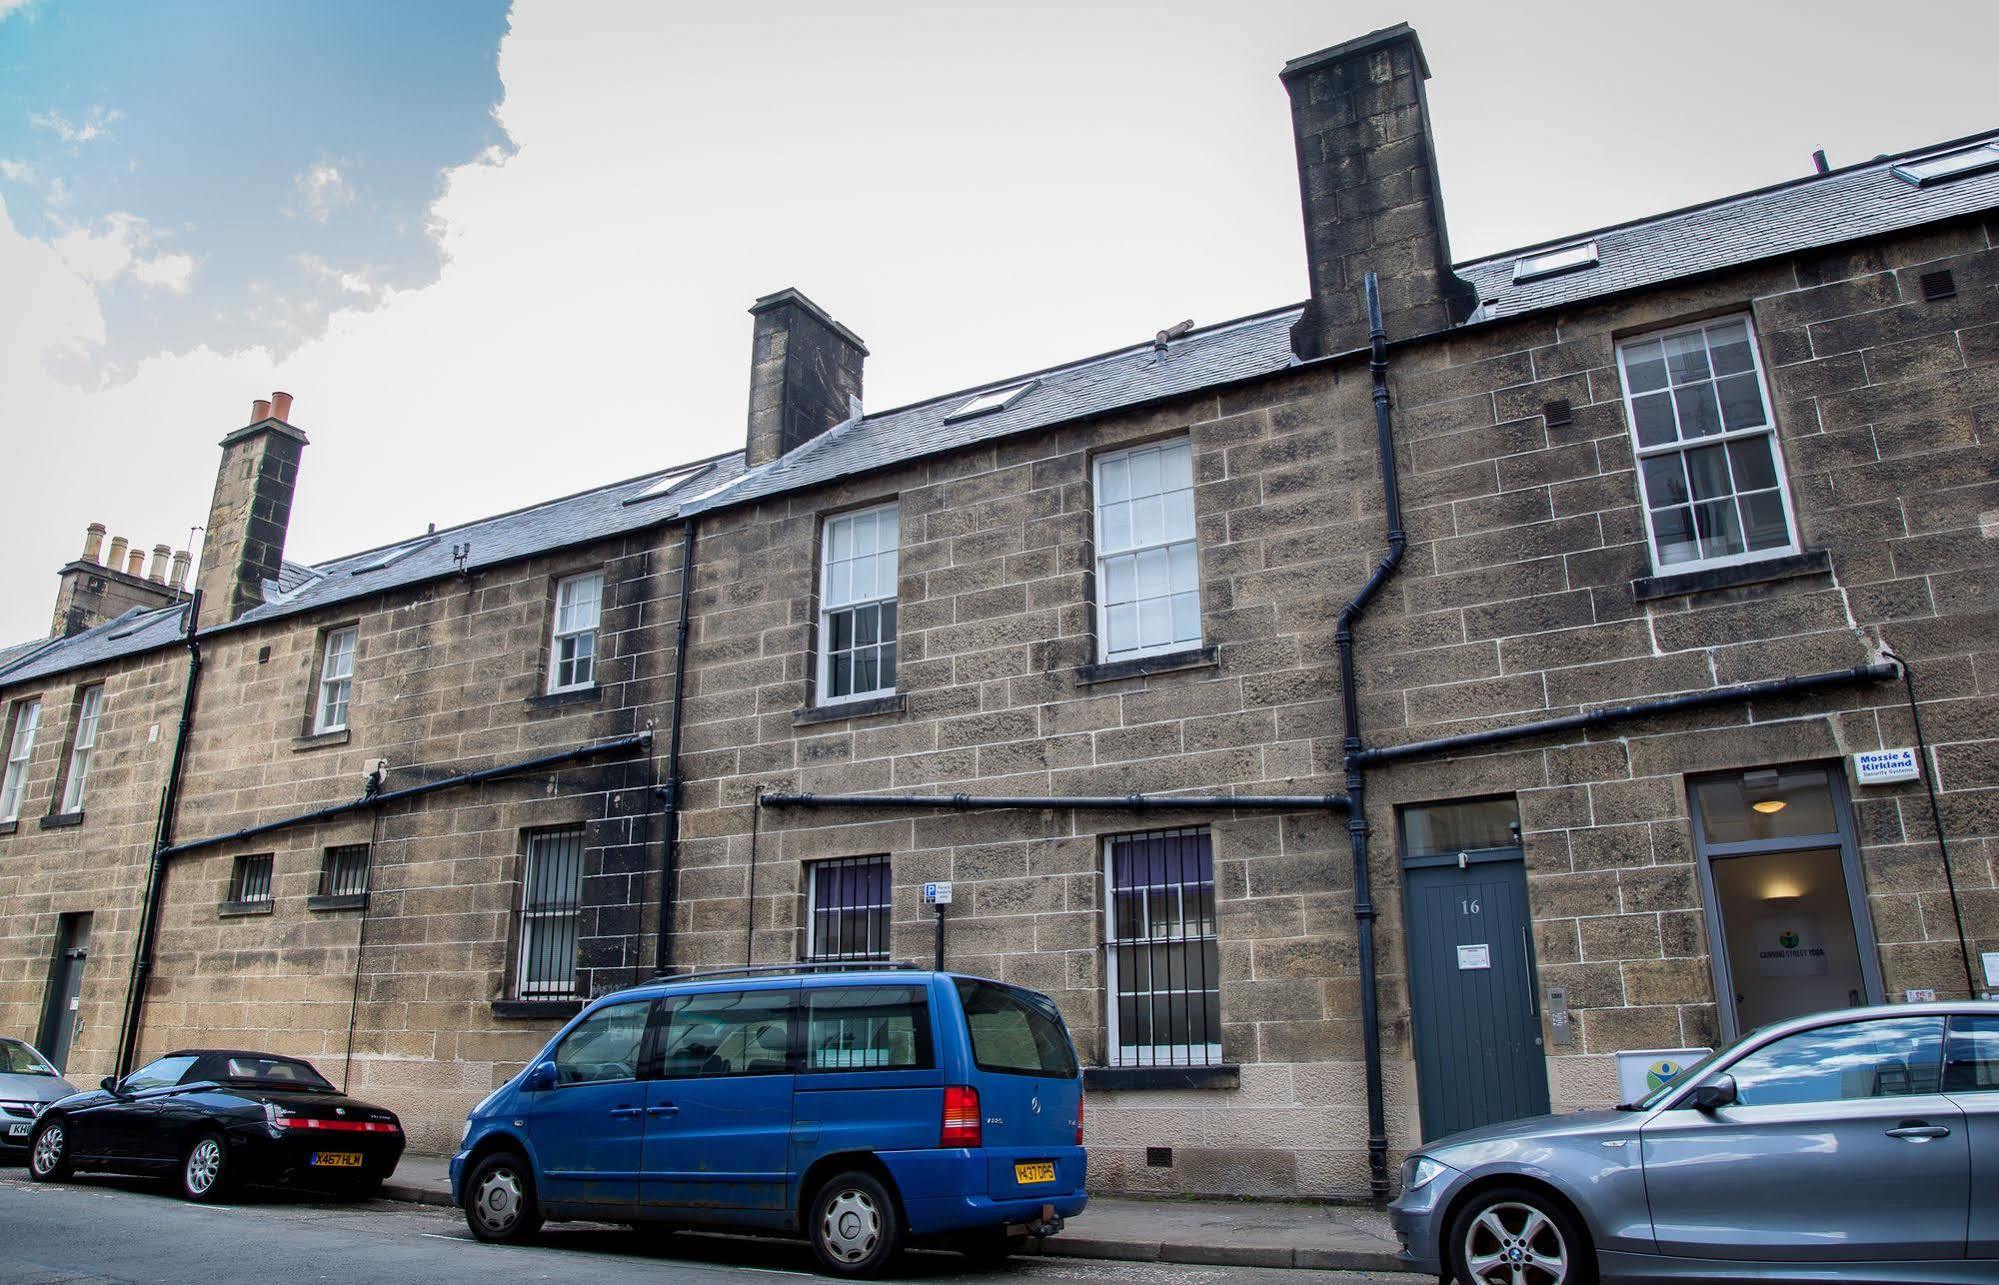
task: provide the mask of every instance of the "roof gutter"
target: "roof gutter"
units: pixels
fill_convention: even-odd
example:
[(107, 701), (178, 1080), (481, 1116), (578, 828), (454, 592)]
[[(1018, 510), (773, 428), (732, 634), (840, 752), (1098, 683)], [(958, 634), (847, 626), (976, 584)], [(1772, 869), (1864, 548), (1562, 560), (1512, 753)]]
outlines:
[(1120, 811), (1328, 810), (1345, 811), (1351, 804), (1346, 795), (1196, 795), (1142, 794), (1099, 796), (989, 796), (964, 794), (934, 795), (767, 793), (760, 796), (763, 806), (806, 808), (897, 808), (975, 810), (1024, 810), (1065, 809)]

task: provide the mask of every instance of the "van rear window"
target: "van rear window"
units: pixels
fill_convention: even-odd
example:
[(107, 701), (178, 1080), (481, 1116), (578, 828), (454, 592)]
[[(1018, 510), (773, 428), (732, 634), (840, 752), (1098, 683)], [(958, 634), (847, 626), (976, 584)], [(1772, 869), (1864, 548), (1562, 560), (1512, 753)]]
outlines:
[(1074, 1078), (1079, 1072), (1074, 1050), (1054, 1005), (1043, 997), (979, 981), (959, 978), (955, 984), (966, 1014), (974, 1061), (981, 1071), (1058, 1078)]

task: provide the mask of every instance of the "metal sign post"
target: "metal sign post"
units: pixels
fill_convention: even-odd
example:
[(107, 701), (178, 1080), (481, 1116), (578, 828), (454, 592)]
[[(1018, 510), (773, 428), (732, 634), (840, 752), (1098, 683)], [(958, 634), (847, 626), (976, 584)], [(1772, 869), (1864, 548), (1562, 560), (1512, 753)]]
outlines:
[(945, 907), (953, 901), (953, 884), (947, 881), (926, 883), (923, 888), (924, 901), (935, 908), (935, 970), (940, 971), (944, 969), (945, 947)]

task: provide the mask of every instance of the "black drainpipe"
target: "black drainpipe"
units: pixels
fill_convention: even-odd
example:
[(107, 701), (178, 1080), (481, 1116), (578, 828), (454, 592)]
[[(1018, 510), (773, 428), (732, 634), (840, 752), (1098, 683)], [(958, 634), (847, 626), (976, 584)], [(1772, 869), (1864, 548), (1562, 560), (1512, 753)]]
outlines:
[(1343, 751), (1352, 859), (1353, 904), (1360, 975), (1371, 1193), (1378, 1200), (1390, 1193), (1374, 937), (1374, 920), (1369, 859), (1369, 831), (1365, 815), (1365, 786), (1353, 650), (1353, 625), (1402, 561), (1407, 541), (1401, 517), (1387, 377), (1387, 345), (1376, 275), (1369, 271), (1364, 280), (1370, 331), (1370, 367), (1387, 530), (1387, 550), (1367, 582), (1339, 613), (1336, 630), (1345, 731)]
[(682, 712), (690, 622), (690, 603), (696, 536), (696, 521), (689, 517), (682, 528), (683, 551), (679, 587), (679, 608), (675, 654), (675, 667), (668, 753), (668, 780), (662, 792), (662, 824), (659, 895), (655, 974), (669, 973), (673, 962), (671, 927), (673, 882), (679, 845), (679, 816), (682, 788), (681, 756)]
[(140, 908), (140, 921), (123, 1016), (115, 1073), (121, 1078), (131, 1070), (151, 963), (166, 872), (166, 853), (172, 842), (187, 747), (189, 743), (203, 663), (197, 630), (203, 595), (198, 588), (191, 598), (184, 627), (189, 663), (182, 708), (156, 824), (147, 883)]

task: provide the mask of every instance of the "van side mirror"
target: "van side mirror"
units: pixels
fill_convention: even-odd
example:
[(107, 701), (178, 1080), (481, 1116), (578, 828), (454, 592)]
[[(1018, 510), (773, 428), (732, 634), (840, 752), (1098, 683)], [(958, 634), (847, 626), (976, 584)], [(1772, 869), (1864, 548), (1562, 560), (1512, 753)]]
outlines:
[(533, 1092), (552, 1090), (556, 1085), (556, 1068), (551, 1062), (541, 1062), (532, 1067), (523, 1083), (523, 1090)]
[(1707, 1113), (1735, 1104), (1738, 1097), (1736, 1083), (1732, 1075), (1722, 1073), (1695, 1087), (1689, 1103), (1694, 1109)]

